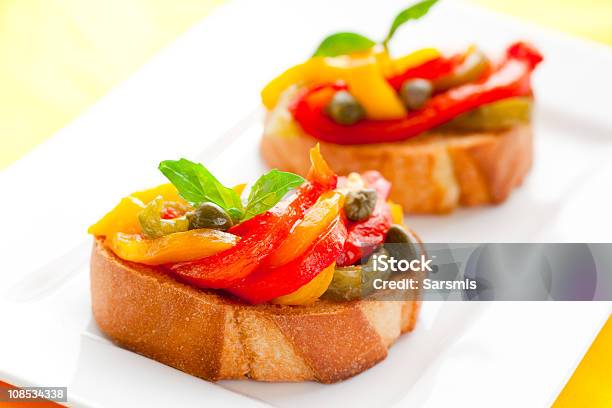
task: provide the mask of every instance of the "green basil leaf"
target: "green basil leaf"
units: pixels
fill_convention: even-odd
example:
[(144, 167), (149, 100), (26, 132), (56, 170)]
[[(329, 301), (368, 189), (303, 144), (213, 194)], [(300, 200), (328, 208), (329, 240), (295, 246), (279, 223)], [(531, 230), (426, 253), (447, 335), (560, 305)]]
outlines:
[(241, 206), (241, 208), (231, 208), (227, 209), (227, 212), (232, 220), (233, 223), (236, 224), (240, 223), (244, 215), (244, 210)]
[(291, 173), (274, 169), (269, 172), (261, 176), (254, 184), (251, 189), (246, 206), (244, 214), (244, 219), (248, 219), (271, 208), (283, 198), (287, 192), (302, 184), (304, 180), (301, 176)]
[(373, 47), (376, 43), (368, 38), (357, 33), (345, 32), (340, 32), (327, 37), (322, 41), (313, 55), (313, 57), (321, 56), (322, 57), (333, 57), (358, 52), (366, 51)]
[(439, 0), (424, 0), (409, 7), (400, 12), (395, 18), (385, 39), (382, 43), (386, 46), (393, 36), (398, 28), (407, 22), (411, 20), (415, 20), (420, 18), (427, 14), (431, 7), (436, 4)]
[(234, 190), (223, 185), (201, 164), (192, 162), (183, 158), (177, 161), (167, 160), (160, 163), (159, 169), (170, 181), (177, 189), (181, 197), (194, 206), (197, 206), (204, 202), (211, 202), (219, 206), (229, 213), (232, 219), (240, 219), (244, 212), (243, 206), (240, 197)]

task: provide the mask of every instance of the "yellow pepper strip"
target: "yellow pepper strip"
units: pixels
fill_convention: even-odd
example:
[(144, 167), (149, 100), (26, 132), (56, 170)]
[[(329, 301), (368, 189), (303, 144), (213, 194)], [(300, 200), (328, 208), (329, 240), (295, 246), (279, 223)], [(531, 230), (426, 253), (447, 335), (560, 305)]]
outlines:
[(311, 167), (307, 176), (308, 180), (315, 180), (318, 182), (323, 184), (336, 183), (337, 177), (333, 170), (328, 165), (320, 151), (320, 144), (318, 143), (313, 147), (309, 150), (309, 156), (311, 164)]
[(261, 93), (262, 102), (267, 109), (272, 109), (277, 103), (282, 93), (292, 85), (307, 81), (310, 77), (309, 72), (312, 68), (313, 64), (313, 60), (321, 58), (317, 57), (309, 60), (301, 64), (292, 67), (283, 72), (283, 73), (268, 83), (264, 88)]
[(324, 269), (312, 280), (295, 291), (291, 293), (276, 298), (271, 301), (272, 303), (284, 305), (304, 305), (312, 303), (318, 299), (328, 288), (333, 278), (335, 270), (335, 262)]
[(326, 83), (343, 80), (347, 83), (350, 91), (357, 100), (364, 108), (368, 117), (372, 119), (385, 119), (398, 118), (405, 115), (405, 109), (399, 97), (393, 88), (388, 84), (377, 63), (377, 59), (371, 55), (363, 57), (358, 57), (343, 56), (332, 58), (315, 57), (286, 71), (267, 85), (262, 92), (262, 100), (267, 109), (272, 109), (278, 101), (282, 92), (292, 85), (299, 83)]
[(239, 238), (232, 234), (216, 230), (206, 229), (195, 229), (187, 231), (174, 233), (153, 239), (146, 239), (138, 234), (127, 234), (120, 232), (113, 234), (107, 238), (106, 243), (111, 250), (120, 258), (129, 261), (149, 265), (156, 265), (196, 260), (207, 257), (228, 249), (235, 245)]
[(381, 74), (386, 78), (396, 74), (395, 65), (394, 61), (389, 54), (385, 48), (381, 46), (380, 48), (376, 48), (373, 53), (376, 60), (376, 62), (379, 67)]
[(239, 195), (239, 196), (243, 194), (242, 193), (244, 190), (247, 184), (245, 183), (240, 183), (242, 184), (238, 184), (231, 188)]
[(294, 228), (292, 232), (287, 238), (268, 259), (270, 267), (278, 266), (286, 264), (304, 253), (321, 235), (338, 216), (344, 204), (344, 195), (335, 191), (330, 191), (321, 195), (317, 202), (305, 213), (304, 217)]
[(387, 204), (388, 203), (390, 210), (393, 224), (400, 224), (400, 225), (404, 223), (404, 217), (403, 210), (402, 206), (389, 200), (388, 200)]
[(441, 55), (436, 49), (430, 48), (419, 50), (403, 57), (393, 60), (383, 47), (375, 47), (368, 52), (331, 58), (315, 57), (303, 63), (290, 68), (269, 83), (262, 91), (261, 95), (263, 104), (271, 111), (278, 102), (282, 93), (291, 86), (296, 84), (327, 83), (342, 80), (348, 83), (351, 92), (364, 108), (368, 117), (372, 119), (389, 119), (398, 118), (405, 114), (405, 110), (401, 101), (393, 89), (386, 81), (386, 77), (400, 73), (411, 67), (421, 64)]
[(124, 198), (108, 213), (88, 229), (88, 233), (97, 236), (109, 236), (117, 232), (134, 233), (140, 233), (141, 230), (138, 219), (138, 215), (145, 207), (144, 203), (136, 197), (129, 196)]
[(386, 120), (402, 118), (406, 115), (406, 110), (399, 96), (394, 89), (387, 81), (381, 72), (375, 58), (369, 58), (367, 62), (357, 65), (346, 71), (346, 81), (350, 92), (361, 105), (364, 109), (368, 118), (375, 120)]
[(146, 204), (160, 196), (166, 201), (174, 202), (180, 205), (189, 205), (178, 194), (177, 188), (169, 182), (147, 190), (136, 192), (129, 196), (122, 199), (118, 205), (116, 206), (101, 219), (88, 229), (88, 233), (97, 236), (109, 236), (115, 232), (134, 233), (136, 234), (141, 232), (138, 217), (139, 213), (144, 209)]
[(432, 48), (426, 48), (411, 53), (405, 56), (396, 59), (392, 61), (393, 69), (393, 74), (399, 74), (404, 72), (410, 68), (420, 65), (424, 63), (440, 56), (440, 52), (436, 49)]
[(133, 193), (132, 196), (137, 198), (146, 204), (155, 199), (156, 197), (161, 196), (164, 201), (170, 201), (174, 202), (185, 203), (185, 200), (181, 197), (180, 197), (176, 188), (172, 183), (166, 183), (153, 188)]
[(314, 57), (301, 64), (288, 69), (279, 76), (268, 83), (261, 93), (262, 102), (266, 108), (270, 110), (276, 106), (283, 92), (293, 85), (299, 84), (318, 83), (329, 83), (343, 78), (343, 73), (347, 66), (352, 60), (347, 56), (332, 58)]

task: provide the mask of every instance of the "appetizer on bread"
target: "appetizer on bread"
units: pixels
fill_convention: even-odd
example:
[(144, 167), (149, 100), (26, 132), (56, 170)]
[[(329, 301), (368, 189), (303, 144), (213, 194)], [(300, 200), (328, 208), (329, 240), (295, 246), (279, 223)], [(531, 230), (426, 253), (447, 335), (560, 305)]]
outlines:
[[(91, 261), (91, 292), (94, 318), (101, 330), (119, 345), (206, 380), (249, 378), (264, 381), (303, 381), (336, 382), (357, 374), (386, 357), (388, 348), (403, 333), (414, 329), (420, 305), (420, 290), (403, 291), (400, 297), (385, 298), (385, 293), (374, 291), (373, 279), (393, 279), (389, 272), (378, 272), (371, 262), (374, 257), (391, 251), (406, 260), (423, 251), (419, 238), (403, 224), (402, 207), (388, 200), (391, 184), (375, 170), (339, 178), (329, 167), (317, 147), (310, 149), (311, 167), (305, 179), (296, 174), (272, 170), (253, 183), (247, 195), (244, 184), (229, 188), (220, 183), (203, 165), (184, 159), (162, 162), (158, 168), (172, 182), (128, 196), (88, 230), (95, 238)], [(413, 278), (422, 279), (424, 274), (415, 272)]]
[(396, 30), (407, 21), (423, 16), (436, 1), (426, 0), (402, 11), (395, 20), (385, 40), (380, 44), (356, 33), (337, 33), (326, 38), (310, 59), (289, 69), (268, 84), (262, 91), (262, 100), (267, 110), (261, 147), (263, 157), (271, 167), (302, 174), (309, 170), (305, 152), (317, 143), (332, 167), (340, 174), (376, 169), (396, 187), (390, 198), (401, 205), (407, 213), (446, 213), (459, 206), (470, 206), (502, 202), (522, 181), (531, 167), (533, 150), (531, 119), (533, 96), (530, 80), (532, 72), (543, 58), (532, 45), (522, 42), (510, 44), (501, 60), (493, 61), (474, 45), (459, 54), (447, 56), (432, 48), (422, 49), (398, 58), (390, 56), (387, 46)]

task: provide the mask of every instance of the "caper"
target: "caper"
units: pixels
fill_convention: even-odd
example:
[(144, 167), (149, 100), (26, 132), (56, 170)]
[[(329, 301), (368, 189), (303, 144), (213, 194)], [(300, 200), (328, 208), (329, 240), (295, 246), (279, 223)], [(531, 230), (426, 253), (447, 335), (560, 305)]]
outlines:
[(415, 236), (411, 234), (403, 227), (397, 224), (394, 224), (388, 229), (384, 245), (390, 256), (398, 260), (404, 259), (405, 260), (411, 260), (417, 258), (418, 256), (417, 240)]
[(335, 300), (352, 300), (362, 298), (373, 292), (374, 288), (373, 284), (375, 279), (381, 279), (386, 280), (390, 275), (391, 271), (383, 271), (374, 268), (374, 256), (388, 255), (387, 251), (381, 247), (372, 254), (364, 265), (356, 265), (341, 267), (336, 267), (332, 281), (323, 296), (325, 298)]
[(365, 112), (362, 106), (357, 101), (348, 91), (343, 90), (335, 93), (332, 99), (326, 107), (326, 113), (336, 122), (343, 125), (351, 125), (364, 118)]
[(145, 208), (139, 213), (138, 219), (143, 235), (147, 238), (156, 238), (173, 233), (187, 231), (189, 223), (184, 215), (183, 216), (171, 219), (161, 219), (161, 212), (165, 203), (162, 197), (159, 196), (147, 204)]
[(362, 267), (359, 265), (355, 266), (337, 267), (336, 266), (332, 280), (323, 296), (325, 298), (335, 300), (352, 300), (360, 298), (361, 294), (361, 287)]
[(375, 207), (377, 199), (377, 194), (375, 189), (361, 189), (356, 191), (351, 191), (346, 194), (344, 208), (347, 218), (353, 221), (362, 221), (368, 218), (372, 213)]
[(438, 91), (442, 91), (474, 81), (480, 77), (487, 67), (489, 63), (485, 54), (480, 50), (476, 48), (472, 48), (461, 65), (455, 68), (454, 72), (434, 81), (434, 88)]
[(187, 214), (187, 217), (189, 221), (189, 229), (195, 229), (206, 228), (224, 231), (232, 227), (233, 223), (229, 214), (216, 204), (209, 202), (204, 202), (197, 209)]
[(416, 110), (422, 108), (427, 101), (431, 96), (433, 91), (433, 87), (430, 81), (423, 79), (414, 79), (406, 81), (402, 86), (400, 93), (402, 99), (406, 107), (411, 110)]

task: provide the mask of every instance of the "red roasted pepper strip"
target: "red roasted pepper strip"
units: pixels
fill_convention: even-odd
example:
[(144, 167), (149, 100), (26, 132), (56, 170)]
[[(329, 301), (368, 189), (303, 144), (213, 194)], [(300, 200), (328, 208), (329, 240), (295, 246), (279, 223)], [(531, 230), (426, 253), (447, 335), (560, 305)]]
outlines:
[(444, 76), (452, 73), (454, 68), (462, 61), (459, 55), (451, 58), (437, 57), (422, 64), (411, 68), (400, 74), (386, 79), (393, 87), (397, 91), (399, 91), (406, 80), (417, 78), (431, 80), (437, 79)]
[[(310, 151), (310, 158), (312, 165), (307, 177), (307, 179), (323, 188), (322, 192), (333, 189), (337, 186), (338, 177), (335, 173), (329, 166), (321, 154), (318, 144)], [(259, 217), (254, 217), (233, 227), (228, 232), (242, 237), (254, 228), (259, 222)]]
[(187, 262), (170, 265), (169, 269), (180, 277), (196, 286), (206, 288), (225, 288), (234, 284), (254, 271), (260, 262), (272, 252), (289, 234), (292, 227), (303, 215), (306, 209), (313, 205), (323, 191), (319, 185), (307, 182), (299, 188), (295, 197), (286, 208), (270, 210), (249, 220), (250, 228), (248, 232), (244, 234), (238, 244), (227, 250), (197, 261)]
[(378, 171), (370, 171), (362, 174), (362, 178), (370, 188), (374, 188), (377, 192), (377, 202), (374, 210), (371, 216), (362, 222), (352, 223), (348, 224), (348, 237), (344, 246), (344, 250), (337, 260), (337, 266), (348, 266), (367, 256), (378, 246), (383, 243), (387, 232), (392, 222), (391, 215), (387, 200), (391, 185)]
[(342, 250), (347, 234), (346, 228), (341, 220), (337, 219), (327, 230), (303, 255), (288, 263), (279, 267), (267, 269), (259, 269), (235, 285), (226, 290), (247, 301), (254, 304), (263, 303), (275, 298), (295, 291), (315, 278), (317, 274), (334, 262)]
[(296, 222), (304, 216), (305, 211), (313, 205), (322, 193), (337, 187), (337, 177), (329, 168), (321, 156), (317, 146), (311, 151), (312, 169), (308, 176), (309, 180), (300, 186), (289, 203), (281, 202), (269, 211), (260, 214), (245, 222), (246, 226), (238, 226), (231, 231), (241, 236), (241, 240), (236, 245), (229, 249), (200, 260), (169, 265), (169, 269), (180, 277), (196, 286), (206, 288), (228, 288), (255, 271), (259, 264), (277, 248), (288, 235)]
[[(508, 48), (505, 62), (482, 82), (463, 85), (433, 96), (422, 109), (408, 113), (406, 117), (394, 120), (363, 120), (353, 125), (341, 125), (336, 123), (325, 114), (324, 109), (333, 95), (329, 90), (347, 89), (343, 84), (334, 84), (306, 89), (299, 93), (290, 109), (295, 119), (308, 134), (320, 140), (340, 144), (364, 144), (401, 141), (418, 135), (451, 120), (457, 116), (485, 104), (512, 97), (531, 95), (530, 75), (533, 69), (543, 59), (537, 50), (525, 43), (517, 43)], [(329, 94), (327, 98), (316, 97), (321, 91)]]

